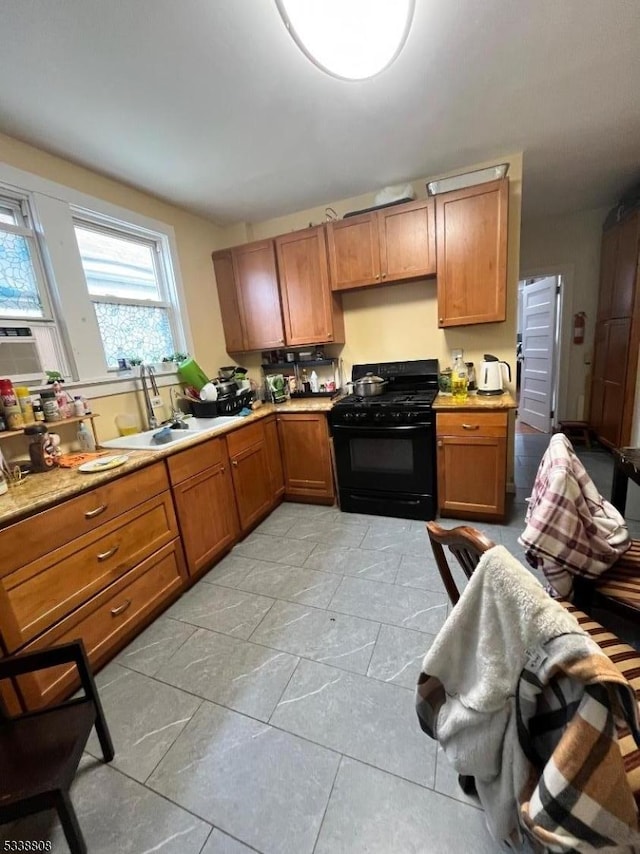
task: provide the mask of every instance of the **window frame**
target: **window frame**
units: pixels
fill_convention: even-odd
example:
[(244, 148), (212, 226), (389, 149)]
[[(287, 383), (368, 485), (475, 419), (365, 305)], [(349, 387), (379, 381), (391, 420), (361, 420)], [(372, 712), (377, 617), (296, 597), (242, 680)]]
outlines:
[(29, 325), (49, 323), (57, 324), (49, 291), (49, 284), (40, 250), (40, 243), (36, 230), (33, 225), (33, 218), (28, 193), (18, 195), (7, 190), (4, 186), (0, 183), (0, 207), (7, 207), (15, 210), (21, 219), (22, 225), (0, 222), (0, 230), (9, 233), (24, 237), (27, 241), (30, 249), (30, 258), (42, 309), (42, 315), (17, 315), (3, 314), (0, 305), (0, 319), (1, 325), (9, 325), (16, 321), (24, 322)]
[[(175, 277), (172, 268), (170, 246), (166, 235), (149, 229), (123, 222), (114, 222), (113, 218), (100, 215), (74, 205), (70, 206), (74, 228), (78, 226), (100, 233), (149, 244), (154, 252), (154, 268), (160, 300), (148, 300), (125, 297), (115, 297), (90, 294), (85, 275), (85, 285), (89, 300), (93, 304), (97, 303), (118, 304), (161, 308), (166, 310), (174, 346), (174, 352), (183, 352), (187, 350), (186, 339), (183, 328), (180, 306)], [(117, 372), (118, 368), (106, 366), (109, 373)]]
[[(158, 236), (162, 244), (167, 288), (172, 300), (179, 333), (175, 341), (176, 350), (194, 352), (182, 281), (174, 227), (165, 222), (18, 168), (0, 161), (0, 194), (27, 199), (40, 257), (49, 288), (46, 295), (50, 298), (51, 322), (57, 325), (68, 366), (66, 387), (93, 397), (108, 396), (137, 390), (136, 370), (125, 373), (108, 370), (93, 308), (90, 303), (84, 272), (73, 228), (73, 212), (88, 212), (95, 219), (116, 227), (120, 224)], [(164, 363), (156, 369), (158, 386), (169, 386), (176, 382), (177, 368), (173, 363)]]

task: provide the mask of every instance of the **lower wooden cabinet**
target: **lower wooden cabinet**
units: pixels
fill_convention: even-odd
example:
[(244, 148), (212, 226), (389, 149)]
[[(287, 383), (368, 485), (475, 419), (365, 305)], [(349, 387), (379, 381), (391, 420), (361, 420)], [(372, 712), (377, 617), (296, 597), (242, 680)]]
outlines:
[(274, 501), (271, 489), (272, 477), (270, 471), (265, 431), (263, 421), (257, 421), (228, 434), (227, 443), (237, 509), (241, 533), (246, 533), (271, 510)]
[(437, 413), (437, 453), (438, 503), (440, 515), (474, 519), (498, 521), (504, 518), (505, 508), (508, 411), (482, 412), (462, 412)]
[(271, 482), (271, 486), (272, 500), (275, 505), (282, 497), (285, 491), (283, 465), (279, 438), (276, 417), (270, 416), (264, 420), (264, 427), (269, 469)]
[(277, 418), (284, 473), (284, 485), (285, 497), (322, 503), (332, 504), (335, 496), (329, 441), (328, 425), (326, 415), (320, 413), (279, 414)]
[(189, 575), (193, 578), (197, 578), (209, 569), (218, 558), (232, 547), (237, 537), (238, 522), (225, 439), (217, 438), (172, 456), (167, 460), (174, 499)]
[[(140, 631), (141, 625), (165, 607), (167, 603), (178, 595), (184, 584), (184, 565), (180, 544), (177, 540), (155, 553), (98, 595), (94, 597), (25, 647), (23, 651), (30, 651), (68, 642), (79, 638), (83, 640), (90, 663), (96, 668), (106, 662), (121, 645)], [(77, 683), (75, 667), (65, 665), (44, 670), (18, 679), (20, 690), (28, 708), (35, 708), (52, 703), (69, 693)]]

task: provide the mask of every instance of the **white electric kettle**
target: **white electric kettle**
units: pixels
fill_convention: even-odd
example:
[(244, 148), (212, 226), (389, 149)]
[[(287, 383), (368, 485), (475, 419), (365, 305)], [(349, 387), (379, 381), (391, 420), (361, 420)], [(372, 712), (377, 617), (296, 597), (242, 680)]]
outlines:
[(485, 354), (479, 369), (477, 394), (482, 395), (499, 395), (503, 393), (506, 381), (511, 381), (511, 370), (508, 363), (499, 360), (496, 356), (489, 354)]

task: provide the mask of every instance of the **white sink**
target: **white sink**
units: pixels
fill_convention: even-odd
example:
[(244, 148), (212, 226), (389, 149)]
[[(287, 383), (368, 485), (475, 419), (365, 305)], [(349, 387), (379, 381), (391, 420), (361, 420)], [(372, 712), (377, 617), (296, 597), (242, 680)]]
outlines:
[(226, 425), (243, 420), (242, 416), (220, 416), (215, 418), (191, 418), (184, 421), (188, 425), (188, 429), (171, 430), (172, 439), (168, 442), (158, 443), (153, 440), (153, 436), (163, 428), (158, 428), (131, 435), (116, 438), (100, 442), (101, 447), (107, 448), (156, 451), (179, 444), (194, 437), (194, 435), (205, 433), (213, 434)]

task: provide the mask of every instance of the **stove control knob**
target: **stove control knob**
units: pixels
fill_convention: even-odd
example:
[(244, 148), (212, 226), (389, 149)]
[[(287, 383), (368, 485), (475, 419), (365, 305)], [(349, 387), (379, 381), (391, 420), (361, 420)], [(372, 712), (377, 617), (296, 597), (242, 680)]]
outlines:
[(367, 419), (367, 413), (365, 412), (358, 412), (356, 415), (356, 419), (362, 421), (366, 419)]
[(351, 412), (346, 412), (343, 417), (346, 422), (353, 420), (354, 416), (355, 415)]
[(396, 411), (391, 413), (391, 416), (394, 421), (398, 422), (400, 421), (402, 417), (402, 413)]
[(379, 422), (383, 420), (385, 416), (383, 412), (379, 411), (374, 414), (374, 420)]

